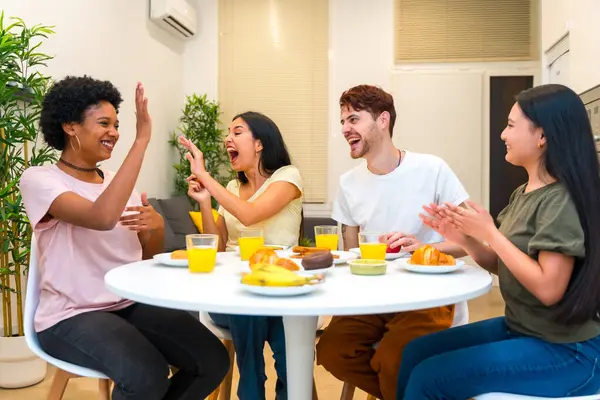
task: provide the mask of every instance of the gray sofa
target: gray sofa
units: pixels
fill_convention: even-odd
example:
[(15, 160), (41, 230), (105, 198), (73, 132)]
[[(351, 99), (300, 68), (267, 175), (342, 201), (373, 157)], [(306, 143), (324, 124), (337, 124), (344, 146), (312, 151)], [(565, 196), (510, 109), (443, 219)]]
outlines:
[[(150, 198), (149, 201), (156, 211), (162, 215), (165, 221), (165, 252), (170, 252), (179, 249), (186, 249), (185, 236), (188, 234), (199, 233), (188, 213), (193, 209), (186, 195), (181, 195), (165, 199)], [(313, 244), (315, 239), (314, 231), (314, 227), (318, 225), (336, 225), (336, 223), (332, 218), (316, 217), (303, 217), (301, 231), (304, 238), (309, 239)]]

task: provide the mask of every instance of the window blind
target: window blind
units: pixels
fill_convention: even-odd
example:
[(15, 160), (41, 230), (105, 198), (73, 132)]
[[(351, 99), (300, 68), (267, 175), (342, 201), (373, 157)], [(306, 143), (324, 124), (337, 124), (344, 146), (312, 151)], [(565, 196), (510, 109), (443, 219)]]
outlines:
[(323, 0), (219, 0), (219, 99), (223, 112), (222, 121), (227, 124), (235, 114), (250, 110), (261, 112), (273, 119), (281, 131), (291, 156), (293, 164), (299, 168), (305, 185), (305, 203), (324, 203), (327, 198), (328, 112), (328, 2)]
[(537, 0), (395, 0), (395, 59), (397, 63), (430, 62), (520, 61), (533, 60), (538, 58), (537, 43)]

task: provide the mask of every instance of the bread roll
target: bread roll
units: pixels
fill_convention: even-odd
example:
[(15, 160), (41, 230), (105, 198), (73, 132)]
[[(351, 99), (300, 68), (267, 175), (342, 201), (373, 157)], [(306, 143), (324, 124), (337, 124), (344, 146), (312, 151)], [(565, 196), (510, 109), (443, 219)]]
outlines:
[(187, 251), (185, 250), (176, 250), (171, 253), (171, 259), (188, 259)]

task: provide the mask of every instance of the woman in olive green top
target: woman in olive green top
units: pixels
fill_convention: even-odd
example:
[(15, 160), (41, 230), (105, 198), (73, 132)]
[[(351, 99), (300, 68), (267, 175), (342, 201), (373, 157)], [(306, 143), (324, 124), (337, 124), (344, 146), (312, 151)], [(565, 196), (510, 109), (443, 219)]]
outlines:
[(416, 339), (405, 348), (398, 380), (397, 400), (451, 399), (462, 400), (486, 393), (497, 392), (550, 397), (592, 395), (600, 389), (600, 326), (598, 315), (600, 307), (600, 180), (598, 160), (589, 119), (582, 101), (571, 89), (560, 85), (543, 85), (520, 93), (510, 113), (507, 126), (501, 136), (507, 147), (506, 160), (511, 164), (525, 168), (528, 174), (528, 182), (514, 191), (507, 207), (498, 215), (498, 229), (489, 213), (472, 202), (467, 210), (450, 204), (425, 206), (428, 215), (421, 215), (424, 222), (458, 245), (480, 265), (499, 276), (500, 288), (506, 304), (505, 316), (443, 331)]

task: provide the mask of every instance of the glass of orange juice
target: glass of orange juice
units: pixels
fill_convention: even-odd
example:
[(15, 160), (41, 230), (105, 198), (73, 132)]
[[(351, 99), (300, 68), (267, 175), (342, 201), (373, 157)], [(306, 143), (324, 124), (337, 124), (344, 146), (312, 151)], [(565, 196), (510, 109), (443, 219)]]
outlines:
[(338, 226), (332, 225), (330, 226), (315, 226), (315, 235), (316, 247), (323, 248), (327, 248), (333, 251), (338, 250)]
[(249, 260), (252, 255), (259, 249), (264, 246), (264, 241), (263, 230), (259, 228), (244, 228), (239, 231), (239, 238), (238, 240), (240, 251), (241, 260), (245, 261)]
[(364, 259), (385, 260), (386, 254), (387, 245), (385, 242), (385, 235), (381, 233), (361, 232), (359, 235), (359, 243), (361, 255), (361, 258)]
[(212, 272), (215, 268), (218, 245), (218, 235), (214, 234), (188, 234), (186, 237), (186, 243), (188, 259), (188, 264), (190, 272), (203, 272), (205, 273)]

